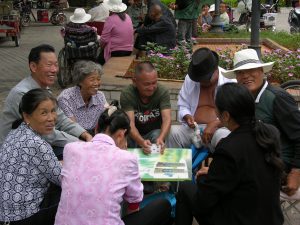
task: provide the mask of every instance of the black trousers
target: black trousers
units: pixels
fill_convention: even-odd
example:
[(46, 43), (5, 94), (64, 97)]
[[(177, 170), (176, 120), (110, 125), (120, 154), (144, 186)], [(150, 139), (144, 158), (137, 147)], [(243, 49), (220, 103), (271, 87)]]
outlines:
[(179, 187), (179, 189), (176, 198), (176, 205), (175, 224), (178, 225), (192, 225), (193, 217), (195, 217), (199, 224), (201, 224), (199, 221), (203, 222), (203, 218), (200, 219), (197, 210), (197, 204), (199, 204), (196, 200), (195, 195), (196, 197), (197, 189), (198, 189), (197, 185), (187, 181), (188, 182), (180, 182)]
[(157, 199), (149, 204), (139, 211), (136, 212), (128, 215), (122, 218), (123, 222), (127, 225), (168, 225), (172, 224), (171, 215), (171, 206), (168, 200), (164, 199)]
[[(17, 221), (13, 221), (8, 224), (13, 225), (53, 225), (55, 221), (55, 217), (57, 210), (58, 205), (60, 200), (61, 188), (53, 184), (51, 184), (46, 194), (45, 195), (44, 199), (40, 206), (40, 210), (36, 213), (29, 217), (25, 219)], [(4, 222), (0, 222), (0, 225), (5, 224)]]

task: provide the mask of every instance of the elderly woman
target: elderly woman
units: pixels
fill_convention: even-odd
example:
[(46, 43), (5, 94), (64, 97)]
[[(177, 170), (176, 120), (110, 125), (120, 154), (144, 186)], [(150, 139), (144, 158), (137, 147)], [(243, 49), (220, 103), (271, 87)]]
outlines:
[(118, 57), (127, 56), (131, 55), (133, 48), (133, 27), (131, 18), (125, 13), (127, 6), (120, 0), (109, 0), (104, 3), (110, 12), (110, 16), (106, 20), (102, 33), (100, 40), (100, 45), (104, 49), (100, 54), (99, 63), (103, 65), (111, 57)]
[(86, 46), (90, 43), (92, 43), (98, 41), (98, 36), (96, 30), (96, 28), (91, 27), (85, 24), (87, 22), (91, 19), (91, 15), (86, 13), (84, 9), (82, 8), (76, 8), (73, 15), (71, 16), (70, 17), (70, 21), (61, 31), (63, 38), (64, 36), (65, 43), (69, 46), (75, 47)]
[(58, 105), (69, 118), (78, 123), (89, 132), (93, 134), (98, 119), (104, 110), (104, 107), (106, 103), (106, 99), (103, 93), (99, 91), (100, 86), (101, 82), (102, 69), (100, 65), (90, 61), (81, 60), (75, 63), (73, 73), (73, 78), (76, 86), (66, 89), (58, 96)]
[[(91, 142), (75, 142), (66, 145), (64, 153), (64, 164), (62, 172), (62, 193), (55, 221), (55, 225), (62, 225), (66, 224), (79, 225), (87, 224), (98, 225), (102, 224), (109, 225), (164, 225), (169, 222), (171, 207), (167, 199), (159, 199), (151, 203), (139, 211), (139, 203), (143, 198), (143, 186), (140, 179), (137, 160), (136, 156), (129, 152), (124, 150), (127, 148), (127, 136), (130, 131), (130, 120), (125, 112), (114, 107), (108, 109), (100, 116), (98, 124), (99, 133), (95, 135)], [(120, 213), (122, 201), (128, 202), (128, 215), (121, 218)]]
[[(17, 129), (11, 131), (6, 138), (0, 150), (0, 224), (37, 225), (47, 225), (53, 224), (57, 208), (58, 201), (53, 203), (53, 200), (58, 199), (60, 195), (60, 191), (56, 191), (50, 200), (45, 194), (49, 194), (49, 185), (52, 184), (60, 185), (60, 181), (61, 165), (57, 159), (51, 147), (41, 136), (51, 134), (55, 126), (56, 116), (56, 100), (47, 90), (41, 89), (32, 89), (23, 96), (20, 105), (20, 111), (23, 121)], [(51, 205), (48, 204), (51, 200)]]

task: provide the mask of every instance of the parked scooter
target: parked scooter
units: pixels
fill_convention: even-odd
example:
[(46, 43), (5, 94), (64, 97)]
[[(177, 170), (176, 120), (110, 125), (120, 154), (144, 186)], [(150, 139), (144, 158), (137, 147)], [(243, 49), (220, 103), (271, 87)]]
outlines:
[(291, 33), (295, 33), (300, 32), (300, 7), (295, 7), (297, 8), (294, 8), (290, 11), (288, 19), (288, 22), (290, 26), (290, 31)]
[[(268, 29), (274, 31), (276, 30), (276, 21), (277, 13), (275, 9), (277, 5), (279, 0), (276, 0), (272, 5), (268, 4), (261, 4), (260, 11), (260, 29)], [(237, 11), (241, 14), (238, 23), (240, 25), (246, 24), (246, 30), (250, 32), (251, 32), (251, 20), (252, 12), (251, 14), (252, 6), (252, 0), (241, 0), (238, 4)]]
[[(40, 1), (34, 2), (31, 0), (16, 0), (14, 3), (14, 8), (19, 10), (20, 11), (20, 15), (21, 25), (27, 27), (25, 26), (29, 26), (31, 21), (31, 17), (33, 18), (35, 22), (46, 23), (50, 22), (54, 25), (60, 25), (64, 24), (67, 20), (67, 19), (64, 13), (63, 8), (60, 3), (59, 0), (53, 0), (49, 2)], [(33, 14), (32, 8), (37, 8), (37, 17)], [(52, 8), (51, 12), (52, 12), (49, 17), (49, 8)]]

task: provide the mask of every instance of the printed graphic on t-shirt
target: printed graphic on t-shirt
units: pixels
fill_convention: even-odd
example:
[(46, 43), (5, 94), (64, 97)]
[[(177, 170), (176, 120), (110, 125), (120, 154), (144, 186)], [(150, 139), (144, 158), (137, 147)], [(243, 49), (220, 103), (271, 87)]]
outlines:
[(147, 110), (143, 112), (135, 112), (135, 116), (136, 122), (143, 124), (152, 123), (158, 121), (161, 115), (160, 114), (160, 110), (158, 109), (153, 109), (151, 110)]

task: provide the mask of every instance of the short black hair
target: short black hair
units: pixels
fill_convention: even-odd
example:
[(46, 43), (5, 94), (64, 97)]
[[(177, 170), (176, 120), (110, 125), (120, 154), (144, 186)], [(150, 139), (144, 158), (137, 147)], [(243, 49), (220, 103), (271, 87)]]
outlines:
[(41, 45), (40, 45), (31, 49), (31, 50), (28, 57), (29, 65), (32, 62), (38, 63), (39, 62), (41, 57), (40, 57), (42, 52), (47, 52), (45, 53), (51, 52), (55, 53), (55, 48), (52, 46), (47, 44), (43, 44)]
[(135, 68), (135, 75), (139, 75), (144, 72), (151, 72), (155, 70), (155, 68), (153, 64), (149, 61), (144, 61), (139, 63), (138, 63)]

